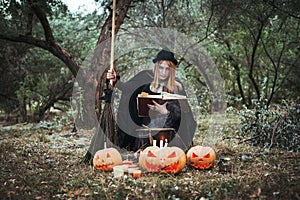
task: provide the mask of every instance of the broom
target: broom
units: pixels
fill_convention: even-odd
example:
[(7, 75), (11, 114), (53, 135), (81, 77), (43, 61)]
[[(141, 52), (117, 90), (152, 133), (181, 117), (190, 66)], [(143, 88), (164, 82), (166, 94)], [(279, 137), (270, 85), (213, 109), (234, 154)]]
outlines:
[[(101, 122), (103, 130), (107, 137), (106, 142), (108, 145), (110, 140), (112, 142), (117, 145), (118, 141), (116, 130), (117, 130), (113, 115), (113, 110), (111, 100), (113, 89), (113, 82), (112, 80), (110, 81), (106, 81), (106, 88), (104, 91), (105, 94), (104, 99), (106, 104), (105, 104), (103, 116)], [(109, 70), (114, 70), (114, 50), (115, 30), (115, 25), (116, 5), (116, 0), (113, 0), (113, 7), (112, 24), (112, 28), (111, 47), (110, 66)]]
[[(94, 140), (95, 136), (93, 137), (91, 145), (97, 146), (100, 145), (101, 148), (102, 144), (99, 144), (97, 145), (92, 143), (97, 142), (101, 141), (100, 143), (104, 142), (103, 143), (103, 148), (106, 148), (106, 146), (111, 144), (111, 142), (117, 144), (118, 146), (118, 140), (117, 136), (116, 131), (117, 130), (115, 121), (113, 117), (112, 107), (111, 100), (113, 89), (112, 91), (113, 83), (107, 80), (106, 83), (106, 89), (104, 89), (104, 96), (100, 97), (102, 98), (100, 99), (105, 101), (105, 103), (103, 111), (101, 115), (100, 124), (101, 129), (105, 135), (107, 137), (103, 137), (97, 138), (100, 140)], [(115, 27), (115, 20), (116, 4), (116, 0), (113, 0), (113, 5), (112, 26), (112, 32), (111, 51), (110, 66), (110, 70), (113, 70), (114, 53), (114, 49)], [(92, 162), (92, 155), (90, 151), (88, 151), (84, 157), (82, 161), (82, 163), (86, 164), (90, 164), (93, 165)], [(103, 133), (98, 133), (98, 135), (100, 134), (101, 135)]]

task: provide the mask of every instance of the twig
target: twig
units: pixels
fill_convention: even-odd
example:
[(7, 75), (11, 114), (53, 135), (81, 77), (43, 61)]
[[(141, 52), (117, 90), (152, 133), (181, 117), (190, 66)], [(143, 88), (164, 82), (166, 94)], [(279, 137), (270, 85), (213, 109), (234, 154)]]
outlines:
[(278, 122), (278, 124), (277, 122), (273, 130), (271, 140), (269, 147), (269, 150), (273, 144), (273, 142), (276, 130), (277, 130), (279, 124), (282, 120), (281, 116)]
[(253, 137), (243, 140), (238, 143), (239, 144), (249, 141), (251, 141), (259, 137), (261, 135), (256, 135), (258, 136)]

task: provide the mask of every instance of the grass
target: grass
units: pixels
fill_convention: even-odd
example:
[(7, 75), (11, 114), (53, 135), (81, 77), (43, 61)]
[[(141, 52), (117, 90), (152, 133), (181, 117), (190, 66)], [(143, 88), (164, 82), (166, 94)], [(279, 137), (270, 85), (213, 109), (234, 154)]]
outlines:
[[(144, 172), (141, 178), (135, 180), (129, 175), (119, 178), (113, 178), (113, 174), (93, 170), (92, 167), (79, 164), (82, 158), (86, 152), (94, 132), (81, 130), (76, 133), (71, 133), (71, 129), (60, 132), (40, 128), (32, 124), (0, 130), (0, 149), (1, 155), (0, 164), (1, 168), (0, 183), (0, 199), (145, 199), (226, 199), (300, 199), (299, 164), (299, 153), (284, 151), (277, 149), (263, 149), (245, 144), (239, 144), (238, 125), (236, 118), (229, 116), (223, 125), (220, 140), (215, 146), (217, 157), (217, 162), (211, 170), (197, 170), (187, 166), (179, 175), (152, 173)], [(209, 119), (202, 119), (195, 137), (195, 144), (201, 144), (209, 125)], [(230, 170), (226, 173), (220, 173), (218, 163), (222, 155), (230, 158)]]

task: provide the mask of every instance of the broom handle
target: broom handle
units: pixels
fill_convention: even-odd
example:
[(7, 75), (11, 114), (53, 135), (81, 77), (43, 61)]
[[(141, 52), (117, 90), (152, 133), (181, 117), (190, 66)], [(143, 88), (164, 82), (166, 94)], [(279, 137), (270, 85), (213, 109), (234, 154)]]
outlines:
[[(112, 23), (112, 33), (111, 50), (110, 65), (110, 70), (113, 70), (114, 68), (114, 48), (115, 32), (115, 23), (116, 7), (116, 0), (113, 0), (113, 8)], [(113, 85), (113, 81), (111, 80), (110, 79), (110, 84)]]

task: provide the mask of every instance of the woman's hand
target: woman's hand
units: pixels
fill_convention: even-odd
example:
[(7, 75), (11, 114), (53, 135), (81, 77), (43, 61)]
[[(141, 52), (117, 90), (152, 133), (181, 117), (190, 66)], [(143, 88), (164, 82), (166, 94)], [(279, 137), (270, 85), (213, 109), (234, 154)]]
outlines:
[(106, 77), (107, 79), (112, 81), (115, 82), (117, 81), (116, 74), (115, 70), (113, 68), (112, 70), (108, 70), (107, 73)]
[(153, 105), (151, 104), (147, 104), (149, 108), (150, 109), (154, 111), (158, 112), (162, 114), (167, 114), (169, 113), (166, 107), (166, 106), (168, 102), (165, 102), (165, 103), (161, 105), (156, 102), (153, 100), (152, 103), (153, 101)]

